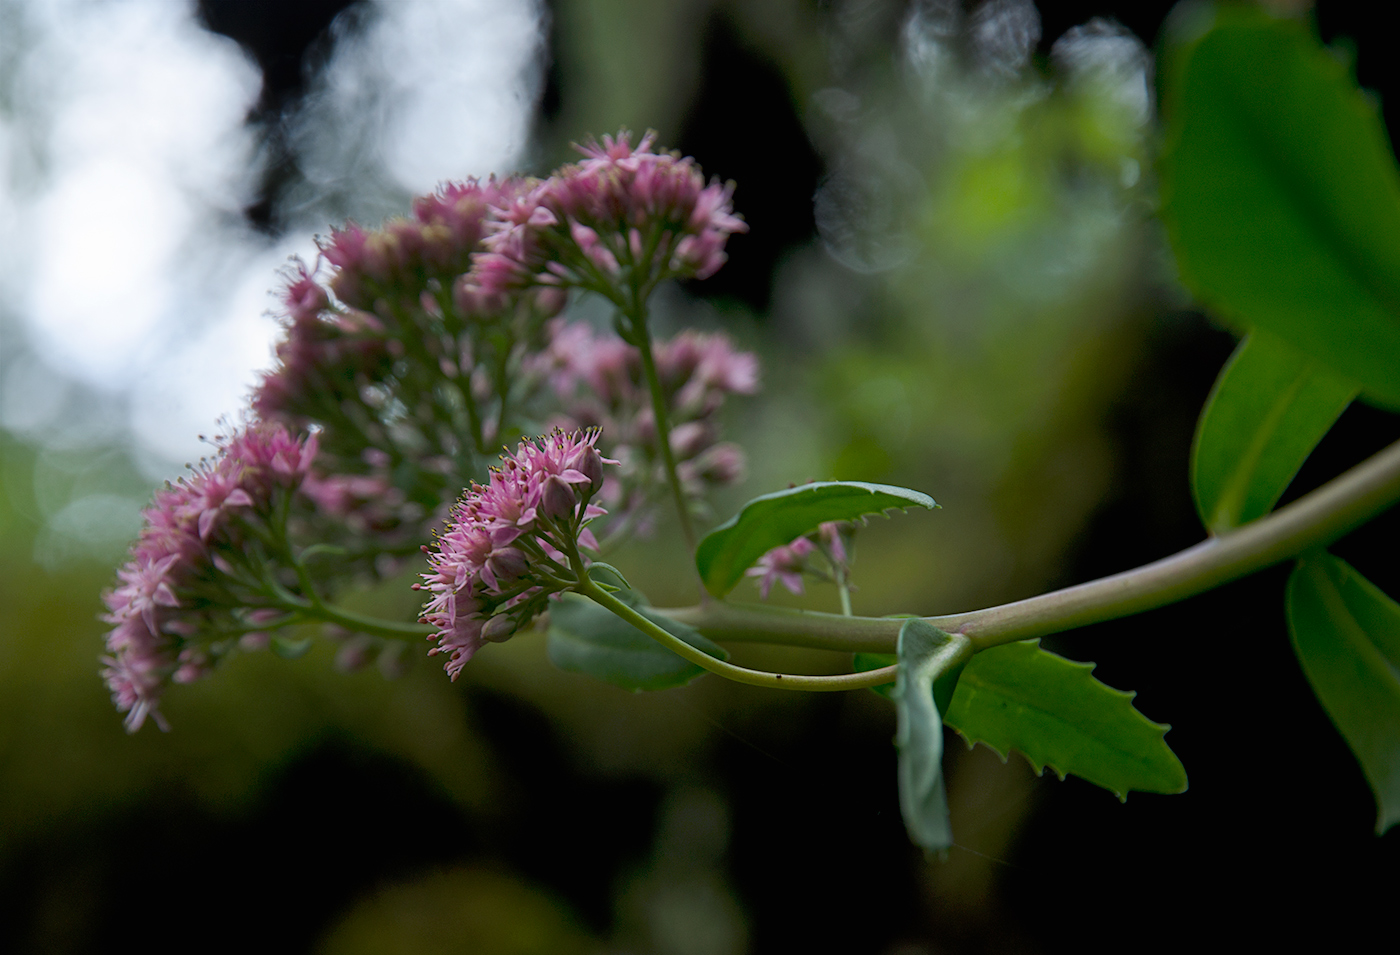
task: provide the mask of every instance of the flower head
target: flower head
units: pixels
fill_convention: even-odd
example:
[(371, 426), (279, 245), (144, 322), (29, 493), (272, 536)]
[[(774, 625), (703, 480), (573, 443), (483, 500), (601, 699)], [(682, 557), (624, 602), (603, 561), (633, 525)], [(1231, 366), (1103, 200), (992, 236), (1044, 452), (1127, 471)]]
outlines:
[(590, 288), (600, 291), (610, 287), (649, 288), (665, 278), (707, 278), (726, 261), (724, 247), (730, 235), (748, 230), (732, 208), (733, 185), (707, 184), (693, 159), (671, 152), (653, 152), (655, 134), (649, 132), (634, 148), (625, 130), (615, 138), (605, 136), (602, 144), (591, 141), (578, 148), (586, 159), (558, 170), (554, 175), (499, 207), (484, 244), (489, 251), (476, 260), (471, 280), (488, 293), (535, 285)]
[(103, 674), (130, 731), (138, 730), (148, 716), (164, 727), (157, 705), (169, 682), (189, 682), (207, 671), (222, 648), (211, 652), (193, 639), (210, 630), (237, 631), (255, 601), (239, 591), (234, 564), (245, 564), (249, 522), (264, 522), (278, 494), (296, 491), (307, 476), (317, 452), (317, 437), (294, 438), (278, 425), (258, 424), (217, 440), (217, 454), (194, 469), (191, 474), (157, 492), (152, 505), (143, 512), (146, 523), (131, 551), (131, 558), (118, 572), (118, 585), (103, 596), (109, 612), (102, 618), (114, 627), (107, 635)]
[(431, 278), (447, 288), (469, 268), (471, 255), (478, 251), (492, 207), (510, 203), (533, 185), (533, 181), (513, 177), (500, 180), (492, 177), (484, 182), (473, 179), (442, 184), (435, 193), (415, 199), (412, 216), (389, 219), (379, 229), (367, 229), (351, 222), (321, 241), (321, 255), (336, 269), (329, 285), (339, 300), (350, 307), (374, 311), (379, 301), (414, 304)]
[(618, 463), (602, 457), (596, 448), (598, 430), (559, 432), (521, 443), (515, 452), (504, 456), (485, 484), (472, 484), (452, 509), (446, 530), (438, 537), (436, 549), (428, 549), (430, 570), (415, 587), (431, 594), (421, 619), (437, 628), (435, 653), (448, 654), (445, 670), (454, 678), (483, 643), (507, 639), (544, 610), (546, 599), (577, 581), (573, 557), (580, 557), (578, 546), (594, 549), (598, 546), (586, 524), (607, 512), (589, 502), (603, 484), (603, 465)]

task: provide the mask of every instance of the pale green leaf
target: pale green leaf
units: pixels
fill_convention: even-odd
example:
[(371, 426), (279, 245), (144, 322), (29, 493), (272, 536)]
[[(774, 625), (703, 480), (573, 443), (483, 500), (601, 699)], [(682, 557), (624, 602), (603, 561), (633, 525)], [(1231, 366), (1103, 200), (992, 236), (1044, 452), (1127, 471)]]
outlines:
[(916, 617), (906, 622), (899, 635), (897, 681), (892, 695), (897, 711), (898, 784), (902, 816), (912, 841), (929, 851), (944, 851), (953, 843), (942, 771), (943, 740), (941, 710), (946, 708), (959, 672), (972, 652), (970, 642), (962, 635), (951, 635)]

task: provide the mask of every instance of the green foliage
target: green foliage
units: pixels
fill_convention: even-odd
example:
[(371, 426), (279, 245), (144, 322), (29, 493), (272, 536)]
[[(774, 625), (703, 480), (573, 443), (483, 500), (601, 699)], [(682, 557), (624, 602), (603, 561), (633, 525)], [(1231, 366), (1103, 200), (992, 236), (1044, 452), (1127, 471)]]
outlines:
[[(566, 594), (551, 606), (547, 644), (549, 659), (560, 669), (587, 674), (622, 688), (635, 691), (664, 689), (685, 685), (707, 671), (685, 660), (603, 607), (578, 594)], [(729, 658), (726, 651), (692, 629), (655, 612), (635, 591), (617, 588), (615, 596), (678, 638), (721, 660)], [(606, 587), (622, 580), (614, 571), (606, 575), (608, 582), (596, 581)]]
[(970, 641), (960, 635), (951, 635), (918, 618), (910, 618), (901, 629), (898, 641), (899, 669), (893, 695), (897, 714), (898, 782), (901, 811), (910, 839), (928, 851), (944, 851), (953, 844), (942, 767), (943, 742), (941, 710), (946, 709), (959, 673), (972, 653)]
[(1243, 5), (1187, 7), (1174, 21), (1166, 62), (1167, 79), (1164, 103), (1168, 124), (1162, 167), (1164, 213), (1183, 280), (1204, 303), (1239, 326), (1269, 330), (1363, 387), (1367, 399), (1400, 409), (1400, 177), (1374, 104), (1360, 92), (1343, 62), (1320, 45), (1301, 22), (1275, 18), (1260, 9)]
[(1188, 787), (1184, 767), (1162, 738), (1170, 726), (1151, 722), (1130, 704), (1136, 694), (1111, 688), (1091, 676), (1094, 664), (1078, 663), (1041, 649), (1035, 640), (991, 648), (978, 654), (963, 672), (945, 720), (971, 743), (983, 742), (1004, 757), (1013, 749), (1025, 755), (1038, 774), (1047, 766), (1061, 777), (1072, 773), (1125, 799), (1128, 792), (1181, 793)]
[[(1113, 689), (1090, 676), (1094, 665), (1074, 662), (1039, 648), (1037, 640), (991, 648), (975, 655), (962, 671), (950, 701), (941, 707), (945, 722), (972, 743), (984, 742), (1004, 758), (1012, 749), (1023, 754), (1039, 774), (1047, 765), (1062, 778), (1071, 773), (1126, 798), (1127, 792), (1180, 793), (1188, 787), (1184, 767), (1162, 738), (1170, 727), (1150, 721), (1130, 705), (1135, 694)], [(879, 654), (856, 654), (855, 669), (865, 671), (889, 665), (895, 658)], [(889, 697), (893, 685), (872, 688)]]
[(798, 537), (816, 530), (820, 524), (832, 521), (854, 521), (890, 510), (919, 506), (932, 509), (938, 506), (931, 497), (921, 492), (888, 485), (840, 481), (811, 483), (757, 497), (745, 504), (738, 514), (706, 535), (697, 548), (696, 564), (707, 591), (719, 598), (732, 589), (759, 557), (772, 548), (788, 544)]
[(1191, 488), (1202, 520), (1212, 533), (1221, 533), (1265, 515), (1273, 508), (1307, 457), (1357, 393), (1357, 387), (1267, 332), (1255, 331), (1243, 341), (1219, 376), (1198, 424), (1191, 460)]
[(1294, 649), (1314, 692), (1358, 760), (1378, 804), (1377, 834), (1400, 821), (1400, 606), (1342, 560), (1322, 552), (1300, 561), (1289, 581), (1287, 592), (1287, 616)]

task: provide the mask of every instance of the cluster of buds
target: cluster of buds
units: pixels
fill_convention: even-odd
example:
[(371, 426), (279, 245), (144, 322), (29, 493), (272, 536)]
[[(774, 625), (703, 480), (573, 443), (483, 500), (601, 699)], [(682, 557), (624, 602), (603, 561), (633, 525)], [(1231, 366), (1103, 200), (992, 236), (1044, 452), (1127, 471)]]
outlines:
[(562, 169), (502, 207), (485, 242), (488, 252), (476, 261), (474, 280), (488, 294), (533, 287), (591, 289), (617, 301), (628, 293), (643, 297), (661, 281), (672, 278), (708, 278), (723, 264), (728, 236), (748, 229), (732, 210), (733, 184), (706, 183), (693, 159), (669, 152), (653, 152), (655, 136), (649, 132), (634, 148), (626, 131), (579, 147), (586, 159)]
[[(498, 181), (493, 177), (485, 182), (444, 183), (435, 193), (415, 199), (412, 217), (391, 218), (378, 229), (366, 229), (352, 222), (335, 231), (322, 243), (322, 254), (337, 270), (329, 286), (339, 301), (350, 308), (382, 313), (406, 306), (412, 309), (424, 293), (436, 298), (453, 291), (470, 268), (472, 255), (479, 251), (493, 207), (504, 207), (533, 187), (533, 181), (513, 177)], [(475, 312), (480, 301), (468, 298), (468, 313)]]
[(414, 588), (432, 593), (420, 620), (437, 628), (435, 654), (448, 654), (445, 669), (453, 679), (484, 642), (503, 642), (545, 610), (547, 599), (577, 585), (584, 558), (579, 548), (598, 549), (588, 523), (607, 512), (590, 502), (604, 482), (603, 465), (618, 463), (602, 457), (596, 448), (597, 430), (568, 432), (556, 431), (540, 439), (524, 441), (493, 470), (486, 485), (473, 483), (451, 511), (448, 526), (428, 552), (430, 570)]
[[(827, 522), (819, 525), (817, 532), (799, 537), (788, 544), (773, 548), (760, 557), (753, 567), (746, 570), (746, 576), (759, 578), (760, 598), (767, 600), (774, 582), (779, 582), (795, 596), (804, 593), (804, 574), (849, 587), (850, 554), (848, 544), (852, 529), (850, 525), (840, 522)], [(819, 554), (822, 559), (822, 567), (813, 562)]]
[(295, 260), (283, 296), (288, 331), (277, 349), (278, 366), (264, 377), (252, 401), (257, 415), (298, 430), (314, 427), (321, 430), (322, 506), (346, 525), (348, 552), (404, 555), (414, 552), (426, 529), (441, 520), (454, 494), (484, 468), (485, 450), (512, 430), (511, 419), (529, 412), (538, 397), (538, 383), (523, 369), (544, 343), (543, 323), (564, 305), (560, 290), (539, 290), (510, 295), (484, 295), (466, 276), (495, 209), (531, 188), (527, 179), (452, 182), (415, 201), (413, 218), (392, 219), (376, 230), (350, 224), (322, 242), (321, 258), (313, 269)]
[(114, 627), (106, 637), (105, 678), (129, 730), (137, 730), (148, 716), (165, 728), (157, 703), (169, 682), (190, 682), (204, 674), (217, 658), (241, 642), (245, 647), (267, 642), (260, 630), (286, 615), (272, 596), (281, 582), (270, 578), (266, 552), (278, 546), (277, 536), (293, 494), (306, 486), (317, 451), (316, 436), (296, 440), (278, 425), (257, 425), (216, 441), (217, 454), (194, 468), (191, 474), (157, 492), (129, 561), (118, 571), (119, 585), (103, 596), (109, 612), (103, 618)]
[[(540, 363), (562, 404), (564, 419), (570, 427), (601, 427), (609, 452), (623, 463), (619, 473), (605, 488), (602, 496), (626, 527), (645, 527), (656, 495), (664, 493), (666, 482), (654, 415), (638, 351), (615, 334), (595, 332), (587, 323), (555, 321), (551, 326), (551, 341)], [(719, 440), (719, 412), (728, 394), (754, 394), (758, 388), (759, 366), (755, 354), (737, 350), (726, 335), (688, 330), (653, 345), (657, 372), (667, 404), (671, 449), (684, 492), (697, 507), (709, 488), (737, 482), (743, 477), (745, 460), (740, 446)]]

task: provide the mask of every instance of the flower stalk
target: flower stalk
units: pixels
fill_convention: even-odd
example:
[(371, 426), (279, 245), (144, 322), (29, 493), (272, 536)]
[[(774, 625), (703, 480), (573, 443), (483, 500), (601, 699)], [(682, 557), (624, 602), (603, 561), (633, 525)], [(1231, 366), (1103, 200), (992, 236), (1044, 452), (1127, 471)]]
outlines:
[(666, 399), (658, 374), (650, 335), (646, 322), (645, 305), (639, 305), (635, 317), (631, 318), (633, 332), (637, 337), (640, 356), (651, 400), (656, 430), (656, 441), (676, 507), (680, 526), (689, 551), (694, 552), (698, 542), (688, 500), (681, 483), (672, 446)]

